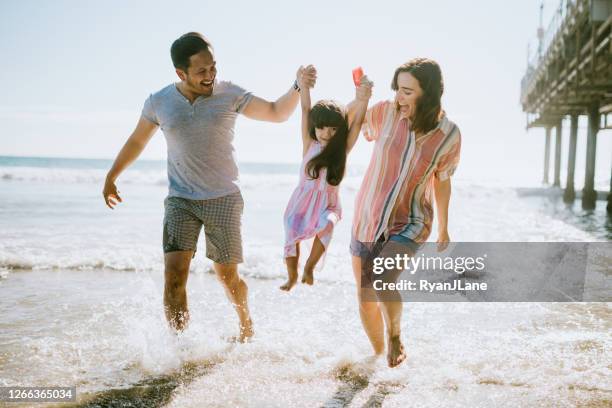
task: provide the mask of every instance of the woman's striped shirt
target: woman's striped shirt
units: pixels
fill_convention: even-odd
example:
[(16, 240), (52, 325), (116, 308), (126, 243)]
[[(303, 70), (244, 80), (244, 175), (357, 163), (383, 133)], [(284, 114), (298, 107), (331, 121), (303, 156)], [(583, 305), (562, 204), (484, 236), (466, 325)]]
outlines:
[(433, 177), (446, 181), (453, 173), (459, 162), (461, 139), (459, 128), (444, 115), (436, 128), (417, 139), (407, 119), (401, 119), (393, 101), (381, 101), (367, 111), (363, 127), (364, 136), (369, 141), (375, 141), (372, 157), (356, 199), (353, 226), (353, 237), (360, 242), (376, 242), (382, 235), (386, 239), (396, 234), (419, 243), (426, 241), (430, 233), (433, 219)]

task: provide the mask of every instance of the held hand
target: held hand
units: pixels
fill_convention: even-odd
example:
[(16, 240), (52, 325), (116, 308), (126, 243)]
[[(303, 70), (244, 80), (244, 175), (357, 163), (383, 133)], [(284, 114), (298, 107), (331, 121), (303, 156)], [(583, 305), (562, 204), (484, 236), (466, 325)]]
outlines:
[(363, 101), (368, 101), (372, 94), (372, 88), (374, 85), (372, 81), (370, 81), (366, 74), (361, 78), (359, 87), (356, 88), (356, 99)]
[(114, 209), (114, 206), (117, 205), (117, 202), (122, 202), (121, 198), (114, 182), (106, 178), (105, 184), (103, 190), (103, 196), (106, 204), (110, 209)]
[(309, 65), (305, 67), (301, 67), (298, 71), (297, 76), (298, 85), (301, 89), (312, 88), (314, 87), (316, 82), (317, 74), (316, 68), (312, 65)]
[(449, 241), (450, 243), (450, 238), (447, 230), (442, 230), (444, 231), (439, 231), (437, 242), (437, 251), (440, 252), (444, 251), (448, 246)]

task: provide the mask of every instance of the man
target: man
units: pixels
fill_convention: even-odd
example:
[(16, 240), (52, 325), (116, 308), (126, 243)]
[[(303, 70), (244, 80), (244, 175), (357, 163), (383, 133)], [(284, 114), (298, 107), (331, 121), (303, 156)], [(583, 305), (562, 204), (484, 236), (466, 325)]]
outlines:
[(212, 45), (203, 35), (192, 31), (177, 39), (171, 46), (171, 57), (180, 81), (167, 86), (146, 99), (138, 124), (119, 153), (107, 176), (103, 191), (104, 200), (111, 209), (122, 200), (115, 184), (118, 177), (139, 155), (158, 128), (162, 129), (167, 142), (169, 193), (165, 201), (165, 214), (163, 224), (163, 243), (165, 266), (164, 306), (166, 318), (173, 329), (183, 331), (188, 324), (189, 316), (186, 293), (186, 286), (191, 259), (195, 256), (198, 238), (203, 224), (206, 238), (206, 256), (213, 261), (214, 269), (238, 315), (240, 323), (238, 341), (245, 342), (254, 334), (247, 302), (247, 286), (238, 274), (237, 264), (242, 262), (241, 221), (243, 202), (237, 183), (238, 170), (234, 159), (232, 143), (236, 118), (239, 112), (252, 119), (274, 122), (285, 122), (298, 104), (300, 86), (314, 86), (317, 72), (305, 73), (300, 67), (296, 81), (287, 92), (273, 103), (259, 98), (230, 82), (216, 80), (217, 68)]

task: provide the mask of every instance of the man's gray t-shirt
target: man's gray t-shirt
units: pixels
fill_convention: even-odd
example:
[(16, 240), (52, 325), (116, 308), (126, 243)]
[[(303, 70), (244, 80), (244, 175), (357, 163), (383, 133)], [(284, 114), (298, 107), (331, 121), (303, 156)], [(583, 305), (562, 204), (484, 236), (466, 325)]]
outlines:
[(147, 97), (142, 112), (143, 117), (160, 126), (166, 138), (168, 154), (167, 165), (169, 184), (169, 195), (190, 199), (199, 200), (221, 197), (238, 191), (238, 169), (235, 161), (233, 143), (235, 122), (238, 114), (242, 112), (253, 96), (240, 87), (228, 81), (215, 81), (212, 95), (207, 97), (199, 96), (192, 105), (178, 90), (174, 83)]

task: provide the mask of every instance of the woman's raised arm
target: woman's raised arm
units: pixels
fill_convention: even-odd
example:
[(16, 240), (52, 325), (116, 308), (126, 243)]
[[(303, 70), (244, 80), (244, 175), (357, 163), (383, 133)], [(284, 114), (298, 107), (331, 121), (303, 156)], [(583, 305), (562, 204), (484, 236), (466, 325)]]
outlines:
[(356, 95), (355, 100), (350, 103), (348, 107), (349, 115), (349, 131), (347, 141), (347, 154), (353, 148), (356, 143), (367, 110), (368, 102), (371, 96), (373, 84), (366, 76), (362, 76), (359, 87), (356, 90)]

